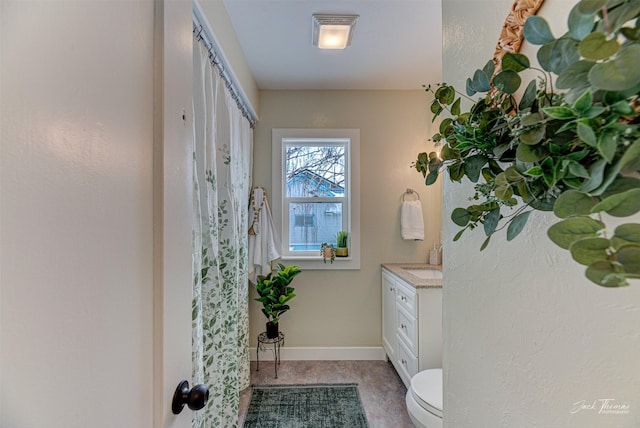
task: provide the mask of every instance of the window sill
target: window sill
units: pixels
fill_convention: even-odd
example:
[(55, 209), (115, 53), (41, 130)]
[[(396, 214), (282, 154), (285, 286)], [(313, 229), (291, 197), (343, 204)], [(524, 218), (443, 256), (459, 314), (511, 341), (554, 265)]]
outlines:
[(360, 262), (359, 257), (336, 257), (332, 264), (330, 261), (324, 262), (322, 257), (312, 256), (313, 257), (305, 256), (284, 256), (280, 259), (287, 264), (294, 264), (299, 265), (301, 269), (306, 270), (360, 270)]

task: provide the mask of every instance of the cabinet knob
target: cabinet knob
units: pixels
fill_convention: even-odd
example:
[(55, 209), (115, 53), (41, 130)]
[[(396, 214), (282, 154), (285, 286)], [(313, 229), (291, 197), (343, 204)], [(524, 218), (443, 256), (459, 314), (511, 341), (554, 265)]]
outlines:
[(406, 329), (406, 325), (402, 324), (401, 325), (401, 329)]

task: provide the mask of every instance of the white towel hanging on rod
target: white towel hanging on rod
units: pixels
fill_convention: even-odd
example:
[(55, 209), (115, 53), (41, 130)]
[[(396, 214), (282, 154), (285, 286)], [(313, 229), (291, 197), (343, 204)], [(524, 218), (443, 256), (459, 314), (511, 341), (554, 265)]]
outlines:
[[(424, 240), (424, 223), (421, 203), (419, 194), (410, 188), (407, 188), (405, 192), (402, 196), (401, 215), (401, 235), (404, 240)], [(418, 198), (414, 200), (407, 200), (404, 198), (408, 195), (413, 195)]]

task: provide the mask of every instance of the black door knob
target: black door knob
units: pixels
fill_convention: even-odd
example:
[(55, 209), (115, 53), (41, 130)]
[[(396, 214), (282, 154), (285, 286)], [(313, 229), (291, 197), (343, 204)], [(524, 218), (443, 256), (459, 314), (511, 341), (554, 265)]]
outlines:
[(192, 389), (189, 389), (189, 385), (188, 381), (184, 380), (179, 383), (179, 384), (174, 393), (172, 403), (172, 412), (177, 415), (182, 411), (185, 404), (192, 410), (196, 411), (202, 409), (207, 403), (209, 396), (209, 392), (208, 387), (202, 384), (195, 385)]

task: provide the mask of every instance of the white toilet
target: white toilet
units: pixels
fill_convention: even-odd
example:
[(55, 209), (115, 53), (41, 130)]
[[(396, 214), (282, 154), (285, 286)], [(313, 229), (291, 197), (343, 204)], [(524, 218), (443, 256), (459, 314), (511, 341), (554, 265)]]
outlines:
[(442, 368), (423, 370), (413, 376), (410, 383), (410, 387), (407, 392), (406, 397), (407, 410), (412, 421), (417, 428), (442, 428), (443, 424), (442, 414), (443, 402), (443, 385)]

